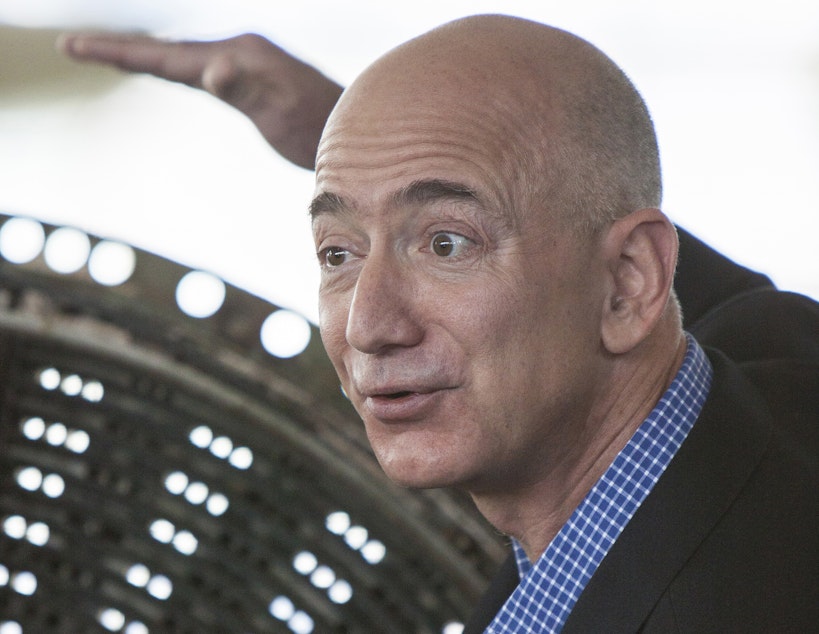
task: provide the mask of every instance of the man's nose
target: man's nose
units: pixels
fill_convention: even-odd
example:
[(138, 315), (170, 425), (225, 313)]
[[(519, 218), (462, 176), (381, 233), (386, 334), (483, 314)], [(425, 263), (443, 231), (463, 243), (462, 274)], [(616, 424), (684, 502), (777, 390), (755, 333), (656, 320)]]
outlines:
[(346, 335), (349, 345), (361, 352), (374, 355), (391, 347), (410, 347), (420, 342), (423, 337), (423, 329), (418, 318), (417, 290), (412, 271), (394, 257), (375, 255), (371, 253), (363, 265), (357, 281), (348, 316)]

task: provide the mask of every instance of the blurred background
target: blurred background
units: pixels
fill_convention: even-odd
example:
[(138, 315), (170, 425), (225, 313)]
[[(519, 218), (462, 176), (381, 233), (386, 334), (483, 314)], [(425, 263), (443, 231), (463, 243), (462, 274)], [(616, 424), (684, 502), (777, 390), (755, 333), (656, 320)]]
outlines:
[[(574, 32), (598, 45), (626, 70), (646, 98), (657, 126), (666, 181), (665, 209), (674, 220), (742, 264), (769, 274), (781, 287), (819, 298), (819, 261), (816, 250), (819, 155), (819, 3), (808, 1), (705, 0), (421, 1), (131, 0), (0, 0), (0, 403), (0, 632), (193, 632), (210, 631), (369, 632), (386, 622), (399, 632), (455, 634), (506, 549), (463, 496), (444, 491), (407, 492), (386, 481), (369, 452), (360, 422), (341, 393), (315, 332), (301, 319), (268, 303), (293, 309), (315, 322), (318, 273), (306, 210), (312, 191), (312, 174), (281, 159), (242, 115), (202, 92), (151, 78), (68, 61), (54, 51), (57, 34), (74, 29), (137, 31), (175, 39), (218, 39), (250, 31), (261, 33), (345, 85), (382, 52), (445, 21), (473, 13), (500, 12), (533, 18)], [(114, 239), (160, 255), (120, 250), (132, 260), (119, 277), (107, 258), (118, 252)], [(212, 305), (193, 279), (222, 293)], [(30, 228), (41, 240), (23, 243)], [(31, 216), (44, 226), (7, 216)]]
[(780, 287), (819, 297), (819, 259), (816, 254), (819, 189), (819, 4), (807, 1), (704, 0), (536, 1), (441, 0), (426, 2), (223, 0), (0, 0), (0, 214), (23, 215), (122, 241), (216, 275), (263, 298), (315, 320), (318, 274), (306, 211), (312, 189), (312, 174), (281, 160), (243, 116), (204, 93), (145, 76), (132, 76), (63, 59), (54, 50), (55, 36), (64, 29), (136, 30), (176, 39), (217, 39), (249, 31), (263, 34), (346, 85), (371, 61), (393, 46), (447, 20), (474, 13), (501, 12), (534, 19), (567, 29), (595, 43), (625, 69), (645, 98), (657, 125), (666, 182), (665, 211), (677, 222), (740, 263), (769, 274)]

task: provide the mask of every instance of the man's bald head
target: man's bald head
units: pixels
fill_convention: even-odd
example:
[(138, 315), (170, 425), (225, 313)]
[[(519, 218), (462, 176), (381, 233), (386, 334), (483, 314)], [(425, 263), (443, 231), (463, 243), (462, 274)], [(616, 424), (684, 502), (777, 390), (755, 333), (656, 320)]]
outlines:
[(433, 135), (438, 121), (470, 131), (477, 153), (493, 157), (498, 178), (504, 181), (509, 199), (501, 201), (513, 208), (534, 204), (553, 210), (558, 218), (569, 218), (572, 226), (589, 230), (639, 208), (660, 206), (661, 193), (659, 158), (652, 123), (642, 99), (622, 71), (593, 45), (567, 32), (526, 20), (503, 16), (475, 16), (451, 22), (398, 47), (372, 64), (346, 91), (329, 121), (319, 151), (318, 170), (331, 156), (340, 132), (346, 137), (365, 127), (370, 135), (395, 135), (429, 126)]

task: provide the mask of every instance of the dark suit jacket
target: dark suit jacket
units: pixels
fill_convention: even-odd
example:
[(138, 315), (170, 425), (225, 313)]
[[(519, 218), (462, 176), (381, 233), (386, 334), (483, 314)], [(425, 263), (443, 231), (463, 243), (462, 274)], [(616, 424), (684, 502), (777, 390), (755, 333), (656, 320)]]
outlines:
[[(726, 354), (708, 349), (715, 371), (713, 387), (696, 425), (666, 471), (593, 576), (568, 619), (563, 632), (816, 632), (819, 625), (819, 470), (817, 465), (819, 414), (819, 306), (806, 298), (776, 291), (767, 278), (739, 267), (683, 232), (677, 290), (688, 318), (687, 327), (702, 343), (718, 345)], [(465, 634), (481, 633), (519, 582), (512, 557), (508, 558), (466, 628)], [(709, 264), (703, 269), (682, 266), (682, 257)]]
[[(708, 351), (716, 372), (712, 389), (703, 411), (687, 440), (591, 579), (567, 621), (564, 632), (815, 632), (819, 622), (819, 478), (815, 459), (779, 429), (761, 393), (735, 365), (718, 352)], [(481, 633), (517, 584), (517, 574), (511, 557), (502, 568), (465, 633)]]

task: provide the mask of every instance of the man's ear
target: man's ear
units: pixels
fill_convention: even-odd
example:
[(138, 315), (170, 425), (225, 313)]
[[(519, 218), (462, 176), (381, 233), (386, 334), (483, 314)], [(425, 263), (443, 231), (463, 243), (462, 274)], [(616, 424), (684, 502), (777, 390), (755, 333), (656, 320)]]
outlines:
[(611, 354), (621, 354), (629, 351), (645, 340), (661, 318), (666, 308), (671, 290), (677, 260), (678, 242), (675, 227), (660, 210), (647, 208), (636, 211), (615, 221), (604, 236), (602, 245), (608, 271), (608, 284), (601, 327), (601, 335), (604, 346)]

